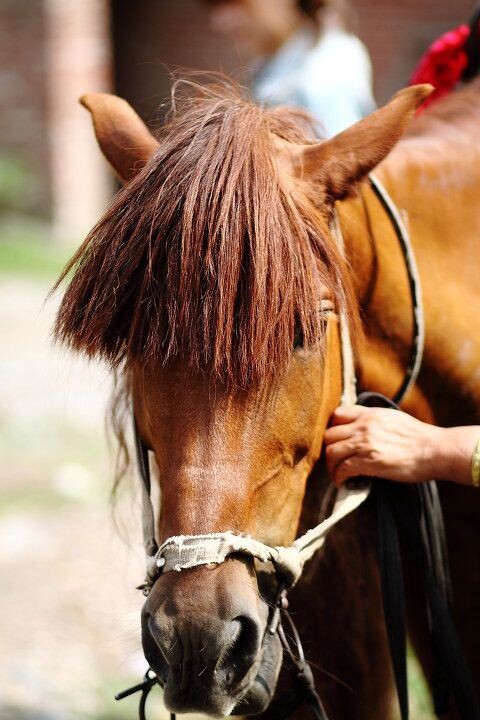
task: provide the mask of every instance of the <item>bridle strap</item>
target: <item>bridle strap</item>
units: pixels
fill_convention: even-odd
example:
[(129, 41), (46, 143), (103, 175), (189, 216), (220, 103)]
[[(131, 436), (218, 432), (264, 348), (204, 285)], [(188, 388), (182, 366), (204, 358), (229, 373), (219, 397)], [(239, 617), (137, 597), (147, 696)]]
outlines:
[(141, 439), (135, 417), (133, 415), (133, 432), (138, 470), (142, 480), (141, 486), (142, 498), (142, 521), (143, 541), (145, 550), (147, 557), (155, 556), (158, 550), (155, 529), (155, 520), (153, 507), (151, 499), (151, 479), (148, 453), (148, 449), (144, 444)]
[[(357, 396), (355, 362), (353, 349), (347, 319), (343, 313), (340, 316), (340, 336), (342, 360), (342, 388), (341, 405), (352, 405), (356, 403)], [(330, 230), (342, 257), (345, 258), (345, 243), (337, 211), (335, 207), (330, 223)]]
[(385, 187), (374, 174), (369, 174), (370, 184), (391, 222), (402, 250), (403, 256), (406, 266), (412, 305), (413, 338), (409, 362), (406, 368), (403, 381), (393, 397), (393, 402), (399, 405), (417, 380), (422, 364), (425, 340), (425, 323), (420, 279), (417, 265), (408, 230), (399, 211)]

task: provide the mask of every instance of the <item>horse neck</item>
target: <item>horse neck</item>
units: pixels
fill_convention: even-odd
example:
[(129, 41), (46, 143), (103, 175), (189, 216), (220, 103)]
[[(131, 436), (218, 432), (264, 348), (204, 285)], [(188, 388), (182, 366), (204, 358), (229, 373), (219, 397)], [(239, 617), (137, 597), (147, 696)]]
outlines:
[[(404, 405), (405, 409), (426, 420), (446, 423), (455, 422), (461, 400), (463, 423), (470, 413), (474, 422), (480, 402), (478, 371), (480, 363), (480, 338), (467, 330), (475, 328), (480, 309), (478, 282), (480, 220), (476, 204), (480, 182), (480, 156), (467, 132), (460, 132), (445, 140), (438, 136), (412, 137), (402, 142), (376, 172), (405, 216), (420, 273), (425, 312), (426, 340), (423, 368), (417, 384), (409, 394)], [(399, 243), (388, 217), (367, 182), (363, 183), (356, 198), (343, 202), (339, 208), (347, 255), (353, 272), (366, 332), (366, 343), (359, 357), (359, 378), (361, 387), (379, 391), (391, 396), (400, 384), (409, 355), (412, 338), (412, 308), (406, 269)]]

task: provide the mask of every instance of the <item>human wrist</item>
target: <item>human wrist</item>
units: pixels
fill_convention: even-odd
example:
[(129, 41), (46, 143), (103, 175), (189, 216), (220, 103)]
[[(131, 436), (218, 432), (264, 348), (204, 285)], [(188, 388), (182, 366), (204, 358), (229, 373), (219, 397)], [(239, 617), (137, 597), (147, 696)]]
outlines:
[(450, 428), (445, 428), (432, 425), (428, 425), (425, 432), (423, 440), (424, 451), (423, 452), (424, 471), (423, 475), (429, 479), (446, 480), (451, 476), (452, 468), (453, 438), (449, 435)]
[(435, 458), (432, 464), (432, 475), (435, 479), (446, 480), (467, 485), (472, 485), (472, 457), (480, 435), (480, 427), (472, 426), (464, 426), (466, 427), (436, 428), (439, 432), (436, 443)]

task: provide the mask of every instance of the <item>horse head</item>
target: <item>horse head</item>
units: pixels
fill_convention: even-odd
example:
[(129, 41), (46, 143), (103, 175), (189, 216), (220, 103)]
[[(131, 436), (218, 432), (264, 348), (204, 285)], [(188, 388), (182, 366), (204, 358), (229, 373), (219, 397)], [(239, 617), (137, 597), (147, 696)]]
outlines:
[[(358, 324), (355, 294), (349, 271), (329, 229), (335, 201), (354, 193), (355, 185), (385, 157), (430, 89), (422, 85), (399, 92), (389, 104), (334, 138), (320, 143), (308, 138), (309, 122), (301, 111), (261, 109), (225, 87), (200, 89), (179, 108), (156, 139), (124, 101), (108, 95), (88, 95), (82, 100), (91, 112), (99, 146), (125, 185), (69, 265), (76, 270), (59, 309), (56, 334), (74, 348), (105, 359), (124, 373), (141, 439), (155, 456), (160, 488), (157, 535), (160, 541), (172, 536), (232, 531), (249, 535), (271, 545), (290, 545), (297, 531), (308, 479), (321, 454), (323, 432), (341, 394), (340, 312), (347, 318), (353, 333)], [(259, 713), (271, 702), (283, 655), (277, 636), (266, 633), (270, 597), (251, 559), (233, 554), (223, 563), (164, 573), (155, 583), (142, 613), (144, 655), (164, 685), (166, 707), (175, 712), (198, 711), (215, 715)]]

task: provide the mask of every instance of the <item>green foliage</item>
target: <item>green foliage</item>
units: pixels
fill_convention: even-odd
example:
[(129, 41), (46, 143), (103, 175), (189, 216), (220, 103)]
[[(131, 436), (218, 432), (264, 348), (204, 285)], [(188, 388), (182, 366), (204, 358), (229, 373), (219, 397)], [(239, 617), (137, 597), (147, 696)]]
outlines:
[(31, 175), (19, 156), (14, 154), (0, 154), (0, 207), (15, 208), (20, 207), (26, 192), (31, 187), (32, 183)]
[(13, 275), (54, 280), (60, 273), (66, 262), (74, 250), (63, 247), (59, 247), (49, 235), (48, 228), (44, 225), (27, 218), (16, 218), (11, 220), (0, 222), (0, 275)]

